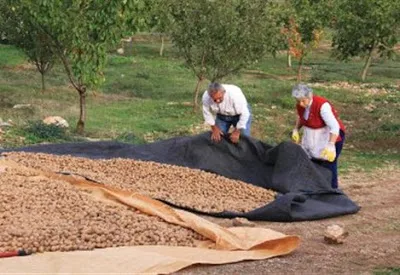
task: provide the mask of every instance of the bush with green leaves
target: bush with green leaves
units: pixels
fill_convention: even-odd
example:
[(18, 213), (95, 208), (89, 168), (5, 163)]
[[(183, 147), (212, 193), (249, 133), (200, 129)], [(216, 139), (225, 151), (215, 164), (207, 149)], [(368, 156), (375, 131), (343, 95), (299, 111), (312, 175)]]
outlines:
[(117, 141), (134, 144), (144, 144), (145, 142), (145, 140), (143, 138), (138, 136), (131, 132), (127, 132), (120, 134), (116, 139)]
[(29, 144), (30, 143), (37, 143), (46, 141), (51, 142), (63, 140), (68, 140), (68, 135), (66, 129), (53, 124), (46, 124), (41, 121), (30, 121), (23, 129), (23, 133)]

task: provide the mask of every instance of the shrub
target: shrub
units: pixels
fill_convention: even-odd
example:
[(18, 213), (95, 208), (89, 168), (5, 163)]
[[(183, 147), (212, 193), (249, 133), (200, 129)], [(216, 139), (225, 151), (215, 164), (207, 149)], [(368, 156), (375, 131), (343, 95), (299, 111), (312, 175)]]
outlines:
[(53, 124), (46, 124), (41, 121), (30, 121), (27, 126), (23, 129), (23, 131), (27, 139), (32, 142), (37, 143), (37, 142), (50, 141), (64, 140), (68, 138), (67, 137), (66, 129), (55, 125)]

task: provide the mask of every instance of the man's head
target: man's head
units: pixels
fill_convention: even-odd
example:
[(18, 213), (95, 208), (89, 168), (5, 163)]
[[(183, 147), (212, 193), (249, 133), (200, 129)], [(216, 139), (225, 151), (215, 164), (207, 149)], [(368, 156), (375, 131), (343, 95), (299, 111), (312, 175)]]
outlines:
[(219, 104), (220, 103), (223, 101), (225, 92), (225, 88), (220, 84), (215, 82), (214, 83), (210, 83), (207, 90), (209, 95), (215, 103)]
[(298, 84), (292, 88), (292, 95), (296, 100), (297, 102), (301, 107), (306, 108), (310, 103), (312, 99), (313, 93), (312, 89), (306, 85), (304, 84)]

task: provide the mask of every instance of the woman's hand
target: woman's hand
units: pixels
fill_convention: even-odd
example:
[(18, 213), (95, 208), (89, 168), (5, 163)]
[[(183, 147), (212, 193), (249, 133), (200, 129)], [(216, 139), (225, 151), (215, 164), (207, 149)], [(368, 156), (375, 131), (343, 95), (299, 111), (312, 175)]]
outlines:
[(300, 135), (297, 129), (294, 129), (292, 132), (291, 138), (294, 143), (299, 144), (300, 142)]
[(334, 143), (330, 142), (329, 142), (326, 147), (322, 150), (320, 157), (330, 162), (333, 162), (335, 160), (336, 156), (336, 148)]

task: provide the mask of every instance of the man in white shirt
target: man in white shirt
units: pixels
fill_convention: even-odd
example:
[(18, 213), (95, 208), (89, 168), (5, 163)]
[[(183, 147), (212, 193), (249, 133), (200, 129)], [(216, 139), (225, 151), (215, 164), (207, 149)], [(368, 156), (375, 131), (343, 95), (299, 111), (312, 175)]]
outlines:
[(234, 85), (211, 83), (208, 88), (204, 93), (202, 98), (203, 106), (203, 115), (206, 123), (210, 125), (212, 132), (211, 139), (216, 142), (220, 141), (222, 136), (228, 134), (231, 126), (235, 127), (230, 136), (230, 140), (234, 143), (238, 143), (241, 133), (246, 136), (250, 136), (251, 116), (249, 105), (241, 89)]

